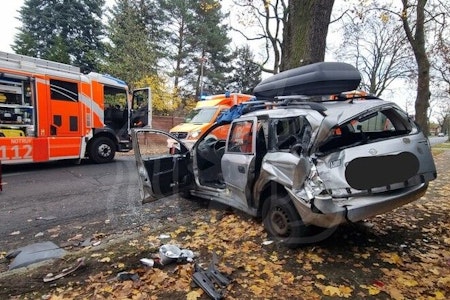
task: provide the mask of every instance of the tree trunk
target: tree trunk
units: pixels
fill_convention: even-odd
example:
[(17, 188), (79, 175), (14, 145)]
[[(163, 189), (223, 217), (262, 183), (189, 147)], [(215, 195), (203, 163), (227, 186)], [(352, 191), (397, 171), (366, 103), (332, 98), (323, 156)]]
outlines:
[(281, 61), (280, 71), (291, 69), (300, 66), (323, 61), (325, 56), (327, 34), (334, 0), (290, 0), (289, 5), (289, 15), (286, 28), (284, 29), (283, 36), (282, 63)]
[(426, 135), (429, 135), (429, 126), (427, 112), (429, 107), (430, 91), (430, 65), (425, 46), (425, 7), (428, 0), (418, 0), (416, 8), (416, 17), (415, 32), (414, 35), (408, 21), (406, 12), (410, 5), (408, 0), (402, 0), (404, 11), (402, 21), (405, 32), (413, 50), (418, 68), (418, 78), (417, 93), (415, 105), (415, 119)]
[(423, 53), (416, 54), (418, 65), (418, 77), (417, 94), (415, 104), (415, 119), (422, 129), (426, 135), (429, 135), (429, 125), (427, 112), (429, 107), (430, 91), (430, 64), (428, 60), (427, 56), (424, 49)]

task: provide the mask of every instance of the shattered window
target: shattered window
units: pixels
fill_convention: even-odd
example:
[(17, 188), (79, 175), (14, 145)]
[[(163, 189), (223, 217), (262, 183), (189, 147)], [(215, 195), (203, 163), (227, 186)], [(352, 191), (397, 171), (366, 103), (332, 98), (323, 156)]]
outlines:
[(252, 153), (252, 147), (253, 139), (252, 135), (253, 121), (243, 121), (241, 122), (237, 122), (232, 125), (227, 151), (230, 152), (247, 153)]
[(408, 117), (405, 113), (395, 108), (389, 108), (383, 110), (372, 112), (366, 112), (357, 116), (349, 121), (333, 128), (331, 134), (319, 148), (320, 152), (326, 153), (345, 148), (373, 142), (398, 136), (406, 135), (417, 129), (413, 122)]
[(270, 125), (271, 131), (271, 135), (270, 144), (269, 148), (273, 150), (289, 150), (293, 146), (297, 144), (302, 144), (303, 149), (307, 147), (310, 139), (311, 127), (310, 125), (304, 116), (300, 116), (298, 117), (273, 119)]

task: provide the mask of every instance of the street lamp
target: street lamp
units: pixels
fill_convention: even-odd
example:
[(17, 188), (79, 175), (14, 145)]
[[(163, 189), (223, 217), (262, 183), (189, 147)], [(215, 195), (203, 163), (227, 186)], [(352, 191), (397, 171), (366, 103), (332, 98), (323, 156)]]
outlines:
[(204, 57), (199, 58), (201, 64), (200, 77), (200, 98), (202, 97), (203, 93), (203, 86), (204, 82), (203, 77), (204, 65), (207, 61), (208, 60), (207, 58), (203, 56)]

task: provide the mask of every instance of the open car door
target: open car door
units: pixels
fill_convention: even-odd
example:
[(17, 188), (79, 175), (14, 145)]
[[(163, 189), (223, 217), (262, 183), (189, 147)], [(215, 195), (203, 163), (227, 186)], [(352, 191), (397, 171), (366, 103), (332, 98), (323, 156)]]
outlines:
[(134, 129), (132, 133), (133, 146), (138, 172), (138, 178), (141, 197), (143, 203), (151, 202), (170, 195), (186, 190), (193, 183), (191, 170), (191, 157), (188, 149), (180, 140), (166, 132), (145, 128), (140, 129)]

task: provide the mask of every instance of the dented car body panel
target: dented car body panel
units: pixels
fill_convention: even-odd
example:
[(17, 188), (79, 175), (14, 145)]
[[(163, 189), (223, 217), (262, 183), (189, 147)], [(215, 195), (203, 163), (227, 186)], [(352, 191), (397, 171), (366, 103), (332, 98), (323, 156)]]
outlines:
[[(214, 125), (189, 149), (175, 137), (160, 131), (148, 129), (137, 129), (132, 132), (142, 198), (144, 202), (157, 200), (171, 194), (181, 193), (219, 202), (241, 210), (253, 216), (261, 216), (268, 232), (289, 243), (296, 244), (295, 235), (311, 236), (309, 227), (331, 228), (346, 222), (357, 222), (389, 211), (418, 199), (425, 193), (429, 182), (435, 179), (437, 175), (428, 139), (413, 121), (396, 104), (376, 98), (372, 99), (356, 96), (355, 98), (312, 103), (302, 98), (298, 101), (293, 98), (272, 100), (263, 105), (255, 102), (253, 110), (251, 102), (245, 104), (247, 109), (242, 115), (229, 122)], [(152, 149), (147, 151), (146, 147), (157, 145), (160, 134), (176, 141), (177, 148), (168, 155), (166, 147), (161, 154), (155, 155)], [(217, 140), (214, 133), (222, 126), (229, 126), (227, 140)]]

